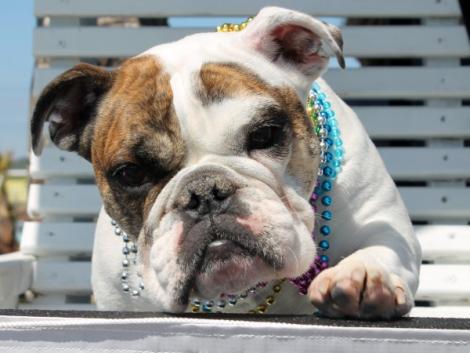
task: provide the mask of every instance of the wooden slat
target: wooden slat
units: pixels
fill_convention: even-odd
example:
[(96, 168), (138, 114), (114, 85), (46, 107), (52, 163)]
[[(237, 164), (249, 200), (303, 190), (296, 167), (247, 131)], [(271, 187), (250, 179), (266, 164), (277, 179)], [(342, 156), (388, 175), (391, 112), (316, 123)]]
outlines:
[[(32, 289), (40, 293), (87, 293), (91, 291), (90, 275), (91, 271), (91, 266), (90, 262), (70, 262), (50, 260), (38, 260), (35, 265), (35, 274)], [(416, 298), (418, 300), (467, 300), (470, 296), (470, 265), (423, 265), (421, 269), (420, 282)]]
[(24, 226), (23, 235), (21, 239), (21, 253), (39, 256), (52, 256), (63, 255), (67, 256), (76, 255), (91, 255), (93, 244), (95, 227), (95, 223), (81, 223), (63, 222), (59, 223), (55, 222), (25, 222)]
[(434, 57), (466, 57), (470, 55), (470, 45), (468, 41), (466, 32), (464, 26), (438, 26), (434, 27), (428, 26), (353, 26), (342, 28), (344, 43), (344, 52), (346, 56), (365, 58), (401, 58), (406, 57), (411, 58)]
[(458, 305), (451, 306), (447, 305), (443, 306), (429, 307), (417, 307), (413, 308), (410, 314), (411, 317), (422, 317), (445, 318), (465, 318), (470, 319), (470, 305), (466, 305), (456, 306)]
[[(379, 151), (386, 164), (387, 168), (394, 179), (399, 180), (439, 180), (451, 178), (470, 178), (470, 149), (462, 148), (406, 148), (379, 148)], [(93, 178), (93, 171), (90, 164), (76, 154), (63, 151), (53, 148), (46, 148), (41, 157), (31, 156), (30, 174), (33, 179), (62, 178)]]
[(470, 226), (460, 225), (452, 225), (432, 225), (415, 227), (417, 237), (421, 245), (423, 256), (423, 260), (443, 263), (470, 262)]
[(412, 219), (417, 220), (436, 220), (443, 219), (466, 220), (470, 220), (470, 188), (453, 188), (447, 187), (443, 188), (419, 187), (401, 187), (399, 190)]
[[(349, 99), (413, 99), (448, 98), (464, 98), (470, 96), (470, 67), (445, 68), (403, 67), (384, 67), (382, 68), (362, 68), (347, 70), (330, 70), (325, 75), (326, 79), (340, 96)], [(33, 98), (37, 97), (48, 82), (65, 70), (61, 68), (36, 69), (33, 85)]]
[(82, 311), (92, 311), (97, 310), (96, 304), (75, 304), (63, 303), (59, 301), (55, 302), (52, 300), (45, 303), (41, 302), (36, 299), (31, 303), (21, 303), (18, 307), (18, 309), (23, 310), (59, 310)]
[(375, 139), (408, 139), (447, 138), (465, 138), (470, 136), (470, 108), (466, 107), (452, 107), (448, 108), (444, 107), (435, 108), (431, 107), (358, 107), (352, 107), (365, 126), (371, 137)]
[[(431, 107), (367, 107), (355, 106), (354, 110), (373, 139), (418, 139), (441, 138), (467, 138), (470, 134), (470, 107), (442, 107), (437, 108)], [(85, 171), (85, 177), (91, 174), (91, 164), (73, 154), (53, 148), (46, 148), (40, 157), (30, 154), (30, 173), (33, 178), (47, 177), (41, 173), (46, 170), (53, 175), (62, 175), (67, 176), (74, 175), (79, 176)]]
[(470, 96), (470, 67), (442, 68), (408, 67), (366, 67), (368, 68), (352, 69), (347, 71), (335, 70), (328, 71), (325, 75), (326, 80), (341, 97), (349, 99), (419, 99), (462, 98)]
[[(34, 55), (40, 57), (130, 57), (156, 45), (180, 39), (187, 35), (204, 31), (212, 32), (214, 28), (181, 28), (149, 27), (133, 28), (111, 27), (43, 27), (35, 29), (34, 36)], [(392, 57), (396, 58), (409, 57), (459, 57), (470, 56), (470, 48), (464, 26), (435, 27), (427, 26), (355, 26), (342, 28), (345, 44), (345, 55), (357, 57)]]
[(63, 151), (53, 147), (49, 147), (44, 149), (41, 155), (37, 156), (32, 153), (30, 155), (30, 165), (29, 170), (31, 178), (35, 179), (58, 178), (89, 178), (93, 177), (93, 172), (91, 164), (83, 158), (74, 153)]
[[(64, 255), (91, 254), (93, 244), (94, 234), (96, 223), (48, 222), (25, 222), (23, 234), (21, 241), (21, 253), (39, 256), (51, 256)], [(470, 226), (460, 225), (430, 225), (415, 227), (415, 231), (421, 246), (423, 253), (423, 260), (444, 263), (460, 263), (470, 261)]]
[[(101, 202), (95, 185), (44, 185), (32, 184), (30, 187), (30, 193), (28, 201), (28, 213), (34, 217), (59, 216), (86, 216), (90, 217), (94, 216), (98, 213)], [(470, 189), (466, 188), (410, 187), (401, 187), (399, 190), (402, 196), (412, 218), (416, 220), (443, 219), (456, 219), (465, 220), (470, 219)], [(76, 202), (79, 198), (80, 202)]]
[(18, 252), (7, 254), (0, 255), (0, 308), (5, 309), (11, 309), (15, 307), (18, 300), (18, 296), (26, 291), (30, 287), (33, 274), (33, 267), (34, 257)]
[(90, 281), (91, 266), (91, 262), (72, 262), (53, 260), (38, 260), (34, 265), (34, 280), (31, 288), (36, 292), (43, 294), (52, 293), (74, 294), (91, 293), (91, 279)]
[(35, 218), (52, 217), (56, 216), (67, 217), (95, 217), (100, 209), (101, 201), (97, 189), (95, 185), (49, 185), (31, 184), (29, 189), (28, 206), (28, 211), (29, 215)]
[(470, 298), (470, 265), (423, 265), (421, 268), (420, 279), (420, 283), (416, 297), (417, 300), (456, 300), (454, 301), (467, 300)]
[(188, 16), (251, 16), (257, 13), (261, 7), (271, 5), (282, 6), (321, 16), (379, 17), (453, 17), (460, 16), (460, 9), (457, 0), (412, 0), (414, 5), (410, 6), (410, 0), (339, 0), (317, 1), (291, 0), (264, 0), (260, 1), (240, 0), (234, 2), (207, 0), (200, 0), (196, 2), (190, 2), (186, 0), (99, 0), (35, 0), (35, 15), (39, 17), (48, 16), (81, 16), (85, 17), (106, 16), (130, 16), (153, 17)]
[(379, 151), (390, 173), (395, 180), (415, 180), (444, 179), (470, 178), (470, 149), (466, 148), (412, 148), (404, 147), (402, 148), (379, 148)]

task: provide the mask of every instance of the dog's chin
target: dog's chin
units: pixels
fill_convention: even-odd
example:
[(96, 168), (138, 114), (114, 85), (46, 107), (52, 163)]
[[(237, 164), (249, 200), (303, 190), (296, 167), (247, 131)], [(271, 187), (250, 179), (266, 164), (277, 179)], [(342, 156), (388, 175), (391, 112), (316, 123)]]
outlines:
[(245, 290), (254, 286), (259, 282), (266, 279), (269, 272), (269, 266), (260, 257), (250, 253), (247, 249), (229, 240), (215, 241), (208, 246), (201, 268), (196, 274), (194, 284), (194, 294), (200, 298), (209, 299), (216, 299), (221, 293), (230, 294), (237, 294)]

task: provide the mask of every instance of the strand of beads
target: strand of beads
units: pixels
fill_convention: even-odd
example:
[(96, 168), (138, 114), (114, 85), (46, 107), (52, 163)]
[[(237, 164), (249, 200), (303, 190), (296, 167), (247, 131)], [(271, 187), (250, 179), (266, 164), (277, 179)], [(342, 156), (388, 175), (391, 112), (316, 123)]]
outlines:
[(242, 30), (245, 29), (247, 25), (251, 22), (253, 18), (251, 17), (250, 17), (246, 19), (246, 20), (239, 24), (229, 23), (225, 23), (219, 26), (217, 26), (217, 32), (237, 32)]
[[(191, 301), (191, 312), (196, 313), (200, 312), (207, 313), (222, 313), (228, 305), (229, 307), (233, 307), (250, 296), (250, 295), (254, 296), (257, 288), (262, 288), (267, 285), (264, 283), (258, 283), (257, 286), (250, 289), (238, 295), (231, 295), (221, 294), (218, 300), (211, 300), (201, 301), (195, 297)], [(281, 292), (283, 280), (277, 282), (273, 285), (271, 293), (265, 297), (265, 299), (253, 309), (249, 310), (248, 313), (253, 314), (263, 314), (267, 311), (268, 307), (274, 304), (277, 296)]]
[(318, 173), (317, 183), (309, 201), (315, 214), (319, 211), (319, 206), (316, 202), (320, 201), (322, 209), (321, 216), (322, 224), (316, 227), (312, 235), (315, 242), (317, 228), (322, 240), (318, 243), (319, 249), (319, 253), (314, 260), (307, 272), (300, 276), (290, 280), (298, 289), (300, 294), (306, 294), (310, 284), (317, 275), (329, 266), (329, 258), (326, 251), (330, 248), (330, 241), (327, 239), (331, 237), (332, 231), (331, 222), (333, 218), (333, 213), (329, 208), (333, 203), (333, 197), (329, 194), (333, 189), (333, 183), (341, 169), (344, 152), (343, 144), (334, 111), (331, 108), (331, 103), (327, 101), (325, 93), (322, 92), (318, 84), (314, 83), (310, 92), (307, 103), (307, 114), (311, 117), (316, 134), (320, 142), (320, 163)]
[(141, 293), (144, 289), (144, 284), (138, 273), (137, 275), (139, 278), (139, 283), (137, 287), (133, 288), (130, 283), (129, 272), (131, 265), (137, 265), (137, 247), (134, 243), (130, 241), (128, 234), (123, 231), (119, 226), (115, 220), (111, 220), (111, 224), (114, 228), (114, 234), (119, 237), (121, 237), (124, 244), (122, 251), (124, 257), (122, 261), (121, 283), (123, 292), (130, 293), (132, 297), (139, 297)]
[(256, 286), (249, 289), (237, 295), (233, 294), (229, 294), (221, 293), (217, 300), (200, 300), (199, 298), (193, 297), (191, 301), (191, 311), (195, 313), (198, 312), (211, 313), (214, 309), (218, 313), (222, 312), (227, 306), (232, 307), (236, 306), (240, 301), (247, 299), (250, 295), (254, 296), (258, 288), (262, 288), (266, 286), (266, 283), (259, 282)]

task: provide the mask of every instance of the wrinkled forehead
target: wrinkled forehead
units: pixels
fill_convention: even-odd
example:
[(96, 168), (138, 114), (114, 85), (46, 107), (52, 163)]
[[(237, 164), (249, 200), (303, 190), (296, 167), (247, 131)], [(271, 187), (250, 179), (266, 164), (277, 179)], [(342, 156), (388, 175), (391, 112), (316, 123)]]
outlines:
[(277, 90), (251, 71), (235, 63), (205, 63), (197, 70), (181, 74), (174, 74), (170, 80), (173, 93), (173, 105), (184, 137), (193, 157), (202, 154), (215, 151), (219, 154), (230, 154), (235, 152), (236, 146), (243, 135), (243, 130), (248, 130), (249, 126), (269, 115), (279, 114), (283, 109)]
[(300, 100), (303, 101), (306, 95), (305, 88), (309, 85), (305, 81), (305, 77), (300, 77), (290, 66), (279, 67), (258, 52), (248, 47), (241, 41), (237, 38), (235, 33), (199, 33), (184, 38), (178, 41), (153, 47), (141, 54), (154, 56), (161, 64), (164, 69), (172, 78), (177, 76), (181, 77), (188, 76), (197, 71), (207, 63), (231, 63), (245, 68), (263, 79), (268, 84), (272, 86), (285, 87), (289, 87), (295, 90), (298, 95)]
[(290, 100), (289, 105), (296, 105), (304, 100), (298, 91), (292, 77), (255, 52), (247, 50), (245, 46), (240, 46), (222, 33), (204, 33), (187, 37), (179, 41), (158, 46), (146, 51), (142, 55), (152, 57), (159, 62), (163, 71), (168, 75), (173, 98), (173, 106), (187, 144), (194, 140), (195, 147), (202, 149), (211, 149), (217, 145), (221, 148), (230, 147), (222, 143), (231, 139), (227, 134), (233, 133), (254, 119), (270, 110), (286, 108), (286, 99)]
[[(107, 115), (119, 115), (120, 119), (113, 119), (113, 125), (100, 131), (109, 131), (112, 136), (130, 136), (125, 132), (132, 124), (134, 133), (123, 143), (118, 144), (117, 150), (126, 149), (122, 146), (135, 144), (133, 140), (138, 135), (148, 136), (147, 141), (153, 136), (158, 136), (160, 149), (167, 149), (169, 155), (175, 140), (165, 148), (166, 135), (177, 136), (183, 141), (187, 151), (198, 152), (198, 156), (213, 151), (229, 154), (235, 152), (228, 142), (234, 140), (235, 135), (251, 121), (271, 113), (275, 114), (280, 111), (288, 115), (293, 111), (302, 111), (301, 105), (303, 101), (289, 78), (265, 59), (236, 46), (219, 33), (215, 36), (209, 32), (188, 37), (176, 42), (157, 46), (126, 62), (119, 71), (107, 101), (107, 106), (115, 109)], [(108, 155), (117, 155), (117, 153), (108, 153), (111, 142), (100, 149)], [(166, 131), (169, 127), (173, 131)]]

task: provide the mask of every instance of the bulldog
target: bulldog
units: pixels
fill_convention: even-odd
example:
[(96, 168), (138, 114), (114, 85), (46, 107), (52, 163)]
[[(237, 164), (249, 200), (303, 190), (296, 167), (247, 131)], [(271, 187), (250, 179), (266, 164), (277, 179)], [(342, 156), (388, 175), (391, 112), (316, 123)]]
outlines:
[[(88, 64), (79, 64), (53, 80), (40, 95), (31, 120), (32, 148), (37, 155), (41, 152), (43, 126), (47, 121), (51, 141), (61, 149), (75, 152), (92, 163), (104, 207), (98, 221), (92, 261), (92, 284), (98, 308), (106, 310), (134, 310), (180, 312), (190, 309), (191, 300), (214, 300), (230, 293), (236, 295), (265, 282), (256, 292), (228, 309), (233, 312), (246, 312), (268, 297), (269, 313), (312, 314), (315, 308), (328, 317), (387, 318), (402, 316), (410, 311), (418, 283), (420, 260), (420, 249), (404, 205), (374, 146), (354, 112), (336, 95), (321, 77), (332, 56), (344, 67), (340, 29), (302, 13), (275, 7), (263, 8), (243, 31), (194, 34), (175, 42), (156, 46), (126, 61), (117, 69), (110, 71)], [(313, 81), (326, 94), (335, 112), (345, 149), (343, 167), (331, 190), (334, 233), (328, 250), (329, 266), (316, 276), (305, 295), (300, 295), (288, 281), (275, 285), (276, 300), (272, 300), (272, 285), (285, 278), (294, 278), (306, 272), (319, 250), (311, 235), (319, 221), (309, 202), (319, 171), (321, 143), (306, 112), (306, 101)]]

